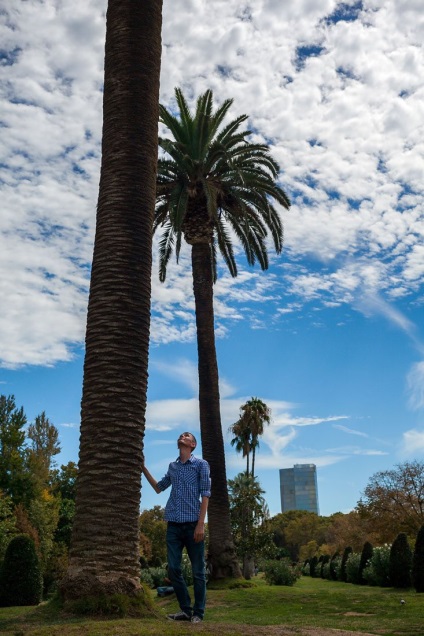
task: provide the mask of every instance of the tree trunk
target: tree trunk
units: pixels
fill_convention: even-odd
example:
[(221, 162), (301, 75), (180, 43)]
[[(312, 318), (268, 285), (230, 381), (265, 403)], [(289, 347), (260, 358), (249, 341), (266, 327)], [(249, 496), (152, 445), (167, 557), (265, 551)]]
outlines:
[(203, 457), (209, 462), (211, 470), (212, 492), (208, 510), (209, 543), (208, 560), (212, 579), (231, 577), (239, 578), (241, 574), (233, 542), (230, 519), (230, 510), (226, 474), (224, 444), (221, 423), (218, 371), (215, 341), (213, 299), (213, 278), (210, 245), (206, 243), (194, 243), (192, 247), (192, 266), (197, 332), (198, 355), (200, 423), (203, 453)]
[(138, 523), (140, 503), (141, 473), (146, 401), (151, 289), (152, 232), (156, 185), (158, 112), (161, 41), (162, 0), (109, 0), (107, 15), (103, 117), (102, 159), (95, 240), (87, 320), (79, 462), (75, 515), (68, 572), (60, 587), (65, 599), (112, 593), (137, 594), (140, 589), (138, 551)]

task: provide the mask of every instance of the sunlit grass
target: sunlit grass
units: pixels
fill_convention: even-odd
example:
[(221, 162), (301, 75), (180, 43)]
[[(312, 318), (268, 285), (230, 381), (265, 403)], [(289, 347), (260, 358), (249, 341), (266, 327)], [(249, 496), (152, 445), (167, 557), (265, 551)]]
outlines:
[(284, 626), (296, 630), (296, 636), (301, 636), (303, 628), (328, 628), (370, 633), (380, 636), (424, 636), (424, 595), (416, 594), (414, 590), (405, 591), (352, 585), (304, 577), (292, 587), (269, 586), (260, 578), (254, 579), (254, 586), (246, 589), (208, 589), (206, 621), (201, 625), (175, 624), (165, 619), (166, 613), (178, 610), (175, 597), (155, 598), (155, 605), (159, 613), (160, 618), (91, 619), (66, 616), (55, 606), (44, 605), (37, 608), (0, 608), (0, 632), (6, 636), (153, 636), (188, 634), (195, 629), (203, 634), (226, 635), (251, 634), (264, 635), (275, 626)]

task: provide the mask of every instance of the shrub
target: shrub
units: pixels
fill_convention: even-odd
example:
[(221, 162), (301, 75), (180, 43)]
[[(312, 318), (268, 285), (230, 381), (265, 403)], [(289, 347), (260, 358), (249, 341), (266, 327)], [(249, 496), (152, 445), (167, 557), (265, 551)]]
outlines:
[(352, 547), (349, 546), (345, 548), (342, 558), (339, 573), (339, 580), (345, 582), (346, 582), (347, 578), (346, 577), (346, 563), (349, 556), (352, 552), (353, 552)]
[(333, 556), (330, 561), (329, 567), (330, 571), (330, 579), (336, 581), (337, 581), (341, 563), (341, 559), (340, 555), (336, 552)]
[(424, 593), (424, 524), (420, 529), (417, 536), (415, 546), (413, 558), (413, 562), (412, 573), (413, 584), (417, 593)]
[(323, 563), (322, 572), (322, 578), (329, 580), (331, 580), (331, 578), (330, 563), (328, 562), (324, 564)]
[(318, 559), (317, 556), (314, 556), (310, 561), (310, 575), (311, 577), (315, 577), (318, 563)]
[(310, 564), (308, 559), (304, 564), (302, 568), (302, 575), (309, 576), (310, 576)]
[(389, 566), (390, 564), (390, 546), (385, 545), (383, 546), (374, 548), (372, 556), (368, 564), (363, 572), (363, 577), (369, 585), (374, 586), (386, 587), (390, 586)]
[(393, 587), (400, 588), (407, 588), (411, 587), (412, 554), (406, 534), (402, 532), (403, 533), (399, 533), (392, 545), (390, 553), (390, 563), (389, 570), (390, 582)]
[[(167, 569), (164, 567), (159, 567), (153, 568), (153, 567), (146, 570), (142, 570), (142, 572), (148, 572), (149, 576), (152, 581), (151, 587), (156, 588), (165, 584), (165, 580), (168, 576)], [(141, 579), (149, 586), (149, 581), (143, 578)], [(147, 575), (143, 575), (143, 577)]]
[(147, 568), (142, 568), (140, 574), (140, 581), (150, 588), (155, 588), (155, 586), (154, 581), (149, 569)]
[(360, 580), (359, 570), (361, 558), (360, 554), (352, 552), (348, 557), (346, 564), (346, 582), (354, 584), (359, 584)]
[(6, 551), (4, 560), (0, 575), (0, 605), (8, 607), (15, 606), (36, 605), (42, 600), (43, 580), (38, 557), (35, 548), (34, 541), (26, 535), (18, 535), (10, 541)]
[(362, 550), (360, 562), (359, 567), (359, 584), (366, 584), (366, 581), (363, 575), (365, 569), (370, 561), (372, 557), (373, 551), (373, 546), (369, 541), (365, 542)]
[(325, 566), (329, 563), (330, 559), (330, 556), (328, 555), (323, 555), (322, 557), (321, 564), (319, 572), (319, 574), (321, 578), (325, 578), (324, 575), (324, 570)]
[(296, 566), (291, 566), (289, 559), (282, 559), (265, 562), (264, 567), (265, 578), (268, 584), (273, 585), (277, 585), (292, 586), (301, 576), (300, 568)]

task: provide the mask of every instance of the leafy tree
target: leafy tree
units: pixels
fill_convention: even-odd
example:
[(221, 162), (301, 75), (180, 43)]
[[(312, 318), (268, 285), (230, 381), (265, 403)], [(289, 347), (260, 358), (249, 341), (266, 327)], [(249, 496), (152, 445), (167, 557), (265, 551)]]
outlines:
[(27, 436), (31, 442), (28, 451), (28, 466), (37, 492), (41, 491), (46, 487), (50, 480), (53, 457), (60, 452), (59, 433), (57, 429), (48, 419), (43, 411), (28, 428)]
[(391, 586), (398, 588), (411, 588), (412, 552), (408, 542), (407, 534), (400, 532), (391, 546), (390, 555), (389, 575)]
[(373, 546), (369, 541), (365, 542), (361, 553), (361, 557), (359, 565), (359, 570), (358, 574), (359, 578), (359, 584), (366, 584), (366, 580), (363, 575), (364, 571), (371, 559), (373, 554)]
[(373, 520), (378, 529), (389, 530), (390, 536), (386, 539), (390, 541), (400, 532), (416, 534), (424, 522), (424, 462), (413, 461), (399, 464), (392, 470), (380, 471), (373, 475), (365, 489), (364, 494), (358, 505), (358, 510)]
[(412, 574), (413, 584), (417, 593), (424, 593), (424, 524), (420, 529), (417, 536), (414, 550), (413, 559), (413, 563)]
[(142, 511), (139, 518), (139, 527), (142, 538), (140, 544), (146, 546), (147, 539), (147, 546), (142, 553), (146, 558), (147, 562), (150, 566), (159, 564), (162, 565), (167, 561), (166, 540), (166, 528), (167, 524), (164, 520), (164, 509), (159, 506), (155, 506), (151, 509)]
[(79, 465), (75, 514), (68, 572), (60, 588), (65, 599), (79, 599), (90, 594), (99, 596), (119, 593), (139, 597), (143, 594), (139, 579), (138, 523), (140, 504), (142, 456), (146, 403), (151, 294), (152, 233), (156, 191), (157, 149), (162, 8), (162, 0), (108, 0), (106, 20), (105, 69), (104, 78), (102, 156), (95, 239), (87, 320), (81, 422)]
[(254, 477), (255, 459), (256, 450), (259, 446), (259, 437), (263, 435), (264, 429), (264, 424), (270, 424), (271, 414), (270, 408), (261, 400), (253, 397), (240, 407), (240, 419), (229, 428), (234, 437), (231, 441), (231, 445), (235, 447), (237, 452), (243, 452), (243, 457), (247, 457), (247, 462), (246, 475), (249, 475), (249, 460), (250, 452), (252, 452), (252, 465), (251, 476)]
[(36, 605), (41, 601), (42, 595), (42, 575), (34, 543), (31, 538), (25, 535), (18, 535), (11, 540), (7, 548), (2, 568), (0, 574), (0, 605), (5, 606), (15, 606)]
[(11, 539), (18, 534), (16, 526), (16, 519), (13, 512), (13, 503), (11, 497), (4, 495), (0, 490), (0, 567), (3, 560), (6, 549)]
[(44, 574), (48, 559), (53, 549), (53, 542), (59, 518), (60, 501), (56, 498), (46, 489), (41, 492), (39, 497), (31, 501), (28, 511), (29, 520), (32, 526), (37, 532), (39, 540), (40, 566)]
[(183, 236), (191, 248), (192, 272), (197, 331), (200, 423), (203, 453), (211, 468), (212, 495), (208, 510), (209, 528), (209, 558), (213, 578), (240, 575), (232, 539), (226, 474), (224, 444), (221, 423), (218, 372), (214, 325), (213, 286), (217, 276), (217, 250), (219, 250), (232, 276), (237, 276), (237, 268), (231, 236), (233, 232), (241, 244), (251, 266), (257, 261), (263, 270), (268, 269), (268, 253), (265, 236), (270, 232), (277, 253), (281, 253), (283, 235), (281, 218), (272, 201), (289, 208), (289, 199), (276, 181), (280, 168), (270, 155), (268, 145), (249, 142), (250, 130), (239, 130), (248, 117), (243, 115), (223, 126), (223, 122), (232, 104), (232, 100), (227, 100), (214, 111), (212, 91), (208, 90), (198, 98), (194, 116), (190, 111), (181, 90), (175, 90), (179, 114), (177, 118), (161, 105), (160, 120), (168, 129), (173, 138), (160, 138), (159, 143), (164, 155), (158, 161), (157, 201), (154, 228), (162, 231), (159, 246), (160, 280), (165, 281), (167, 266), (174, 247), (178, 260)]
[(26, 470), (25, 461), (25, 432), (24, 427), (28, 423), (22, 406), (19, 410), (16, 406), (14, 396), (8, 396), (0, 395), (0, 488), (4, 493), (12, 498), (15, 504), (27, 499), (30, 484)]
[(62, 499), (75, 500), (76, 492), (76, 482), (78, 471), (78, 465), (74, 462), (70, 461), (65, 465), (61, 465), (60, 470), (53, 470), (51, 478), (52, 487), (55, 494), (60, 494)]
[(238, 553), (243, 558), (243, 575), (246, 579), (250, 579), (253, 573), (255, 557), (259, 554), (261, 550), (270, 540), (269, 534), (266, 530), (264, 523), (269, 516), (267, 505), (263, 497), (264, 492), (256, 478), (240, 473), (233, 480), (229, 480), (230, 509), (231, 513), (232, 528)]

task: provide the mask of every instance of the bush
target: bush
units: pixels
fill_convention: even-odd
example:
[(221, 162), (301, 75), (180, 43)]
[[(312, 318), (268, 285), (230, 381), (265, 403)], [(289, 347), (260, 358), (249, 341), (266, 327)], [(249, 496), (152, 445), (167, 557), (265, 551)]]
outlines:
[(18, 535), (9, 542), (6, 552), (0, 575), (0, 605), (8, 607), (15, 606), (36, 605), (42, 600), (43, 580), (39, 560), (35, 548), (34, 541), (26, 535)]
[(388, 587), (390, 584), (389, 568), (390, 564), (390, 546), (385, 545), (383, 546), (374, 548), (372, 556), (368, 564), (363, 572), (363, 577), (368, 584), (372, 586)]
[(320, 567), (319, 572), (320, 577), (322, 578), (326, 578), (324, 575), (324, 570), (325, 566), (329, 563), (330, 559), (330, 556), (328, 555), (323, 555), (322, 558)]
[(149, 569), (147, 568), (142, 568), (140, 574), (140, 581), (150, 588), (155, 588), (155, 586), (154, 581)]
[(352, 552), (348, 557), (345, 567), (346, 569), (346, 582), (354, 584), (360, 584), (359, 566), (360, 568), (361, 555), (357, 553)]
[(265, 578), (268, 584), (273, 585), (277, 585), (292, 586), (301, 576), (300, 568), (296, 566), (291, 566), (289, 559), (280, 559), (282, 560), (266, 561), (264, 564), (264, 568)]
[(413, 584), (417, 593), (424, 593), (424, 524), (420, 529), (417, 536), (415, 546), (413, 558), (412, 576)]
[(310, 576), (310, 564), (308, 559), (304, 564), (302, 568), (302, 575), (309, 576)]
[(403, 533), (399, 533), (392, 545), (390, 553), (390, 563), (389, 570), (390, 582), (393, 587), (400, 588), (407, 588), (411, 587), (412, 554), (406, 534), (402, 532)]
[(373, 546), (369, 541), (365, 542), (362, 550), (360, 562), (359, 567), (359, 583), (363, 585), (367, 583), (363, 575), (365, 569), (370, 561), (372, 557), (373, 551)]
[(318, 565), (318, 558), (319, 557), (315, 556), (310, 560), (310, 576), (312, 577), (316, 577), (317, 575), (316, 573)]
[(349, 556), (349, 555), (353, 552), (352, 547), (349, 546), (345, 548), (342, 558), (339, 573), (339, 580), (343, 582), (346, 582), (347, 578), (346, 577), (346, 563)]
[[(151, 587), (156, 588), (162, 586), (166, 584), (165, 580), (168, 576), (167, 569), (164, 567), (157, 567), (155, 568), (150, 568), (147, 570), (142, 570), (142, 577), (144, 577), (140, 579), (148, 585), (150, 585), (147, 579), (151, 579), (152, 583)], [(145, 572), (148, 572), (148, 578), (143, 578), (146, 576)]]
[(330, 580), (332, 580), (337, 581), (339, 577), (339, 573), (341, 564), (341, 558), (339, 554), (335, 553), (331, 559), (330, 562), (329, 566), (330, 572)]
[(322, 571), (322, 578), (329, 580), (331, 580), (331, 575), (330, 566), (330, 562), (323, 564)]

